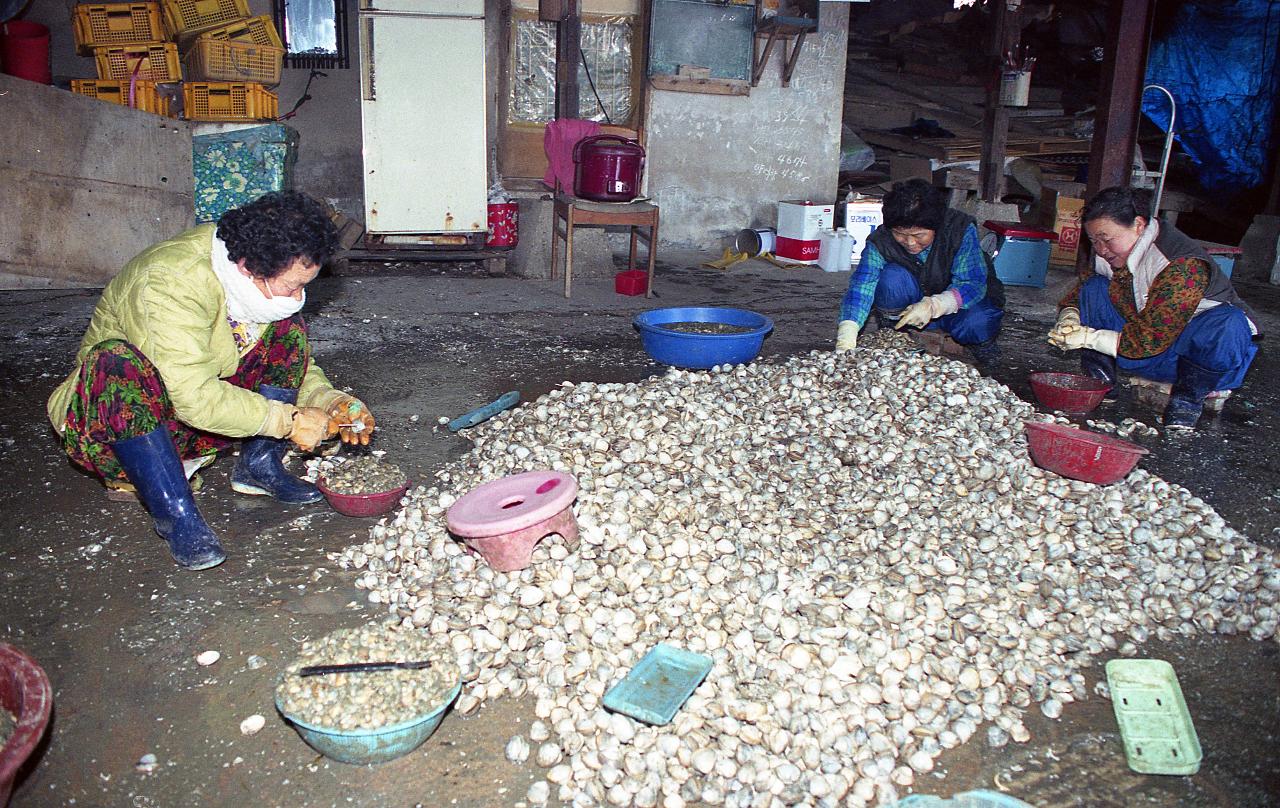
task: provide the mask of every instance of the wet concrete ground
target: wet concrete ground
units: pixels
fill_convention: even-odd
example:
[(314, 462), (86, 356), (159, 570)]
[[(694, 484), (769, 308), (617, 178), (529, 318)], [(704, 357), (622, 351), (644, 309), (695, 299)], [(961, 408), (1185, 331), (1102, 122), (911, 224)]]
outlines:
[[(0, 292), (0, 386), (7, 406), (0, 418), (0, 640), (21, 646), (40, 660), (55, 687), (55, 716), (50, 733), (14, 797), (14, 806), (351, 805), (514, 806), (540, 771), (506, 762), (501, 746), (531, 720), (532, 700), (489, 703), (470, 719), (451, 714), (425, 746), (405, 758), (376, 767), (351, 767), (319, 758), (277, 717), (271, 704), (274, 677), (304, 639), (379, 616), (325, 555), (363, 538), (372, 522), (339, 516), (322, 505), (291, 509), (229, 492), (227, 457), (207, 471), (198, 502), (231, 556), (217, 569), (193, 574), (176, 569), (139, 506), (107, 502), (98, 484), (72, 469), (59, 450), (43, 415), (44, 398), (65, 374), (98, 292)], [(692, 268), (709, 256), (665, 252), (653, 300), (616, 296), (608, 280), (580, 279), (569, 302), (552, 282), (489, 278), (471, 269), (371, 272), (318, 279), (309, 290), (308, 316), (317, 357), (335, 381), (365, 398), (379, 419), (376, 445), (417, 480), (468, 450), (468, 442), (435, 424), (516, 388), (529, 401), (564, 380), (631, 381), (663, 371), (645, 356), (629, 323), (635, 312), (660, 305), (741, 305), (773, 316), (778, 328), (765, 344), (764, 359), (831, 347), (838, 303), (848, 276), (748, 264), (723, 272)], [(1197, 637), (1144, 646), (1143, 653), (1173, 662), (1205, 750), (1200, 774), (1184, 778), (1135, 775), (1126, 766), (1109, 702), (1096, 696), (1068, 706), (1057, 722), (1029, 712), (1031, 743), (990, 750), (980, 738), (941, 757), (937, 772), (918, 781), (916, 790), (943, 795), (974, 788), (1000, 788), (1038, 806), (1267, 806), (1280, 804), (1280, 771), (1274, 751), (1280, 730), (1280, 646), (1233, 637)], [(1243, 391), (1194, 436), (1149, 438), (1145, 467), (1194, 491), (1255, 542), (1280, 545), (1280, 448), (1276, 447), (1280, 356), (1265, 343)], [(1072, 361), (1044, 344), (1057, 297), (1071, 278), (1055, 271), (1046, 290), (1011, 289), (1000, 364), (985, 371), (1028, 398), (1025, 375), (1033, 369), (1071, 369)], [(1259, 307), (1271, 334), (1280, 334), (1280, 289), (1242, 284), (1244, 296)], [(1090, 417), (1157, 419), (1124, 398)], [(255, 712), (268, 717), (263, 732), (242, 737), (238, 723)], [(208, 669), (196, 665), (194, 655), (212, 648), (223, 656)], [(158, 761), (150, 773), (134, 767), (148, 753)], [(1087, 672), (1091, 689), (1101, 667)]]

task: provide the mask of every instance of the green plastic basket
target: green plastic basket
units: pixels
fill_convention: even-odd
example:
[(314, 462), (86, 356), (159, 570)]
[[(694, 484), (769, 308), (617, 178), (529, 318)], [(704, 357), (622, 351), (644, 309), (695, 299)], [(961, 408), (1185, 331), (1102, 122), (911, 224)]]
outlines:
[(1173, 667), (1167, 661), (1152, 659), (1115, 660), (1106, 663), (1106, 672), (1113, 706), (1122, 737), (1128, 765), (1134, 771), (1145, 774), (1192, 775), (1198, 771), (1202, 758), (1200, 743)]

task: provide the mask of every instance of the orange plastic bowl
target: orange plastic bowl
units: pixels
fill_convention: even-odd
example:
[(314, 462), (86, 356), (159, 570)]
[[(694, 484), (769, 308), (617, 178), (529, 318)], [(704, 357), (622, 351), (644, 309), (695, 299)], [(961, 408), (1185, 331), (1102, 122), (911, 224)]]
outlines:
[(1102, 485), (1113, 483), (1129, 474), (1142, 456), (1147, 454), (1148, 450), (1136, 444), (1111, 436), (1054, 423), (1028, 422), (1025, 425), (1029, 454), (1037, 466), (1069, 478)]
[(408, 481), (400, 487), (383, 492), (367, 494), (344, 494), (336, 492), (326, 486), (322, 478), (316, 482), (317, 487), (335, 510), (344, 515), (355, 517), (377, 517), (390, 512), (398, 503), (412, 483)]
[(1113, 385), (1086, 375), (1056, 372), (1036, 372), (1029, 375), (1029, 380), (1032, 391), (1039, 402), (1047, 408), (1071, 414), (1085, 414), (1096, 408)]

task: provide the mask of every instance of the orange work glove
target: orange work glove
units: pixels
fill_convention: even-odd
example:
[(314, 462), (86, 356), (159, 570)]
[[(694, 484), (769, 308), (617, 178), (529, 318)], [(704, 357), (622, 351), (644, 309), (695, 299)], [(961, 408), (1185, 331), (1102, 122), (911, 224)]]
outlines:
[(288, 437), (302, 451), (310, 451), (333, 433), (330, 427), (330, 419), (327, 413), (322, 409), (313, 407), (297, 408)]
[(377, 424), (372, 414), (364, 403), (352, 396), (344, 394), (332, 401), (325, 410), (330, 420), (330, 434), (338, 433), (343, 443), (354, 445), (367, 445)]

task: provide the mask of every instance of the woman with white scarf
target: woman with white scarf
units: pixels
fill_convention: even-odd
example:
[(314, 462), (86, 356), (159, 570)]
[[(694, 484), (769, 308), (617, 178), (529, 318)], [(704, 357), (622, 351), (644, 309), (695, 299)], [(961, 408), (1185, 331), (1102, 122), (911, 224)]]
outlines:
[(1094, 251), (1092, 266), (1059, 304), (1059, 316), (1048, 342), (1065, 350), (1080, 350), (1082, 371), (1114, 385), (1117, 368), (1145, 379), (1173, 385), (1163, 419), (1166, 428), (1195, 428), (1208, 395), (1238, 389), (1258, 349), (1252, 342), (1260, 336), (1256, 316), (1237, 295), (1230, 281), (1198, 243), (1171, 226), (1152, 217), (1149, 193), (1121, 186), (1102, 190), (1085, 204), (1081, 221)]
[(364, 403), (334, 388), (310, 356), (305, 323), (299, 313), (305, 301), (305, 288), (337, 246), (336, 230), (321, 204), (297, 192), (272, 193), (224, 214), (217, 223), (198, 226), (139, 254), (106, 286), (81, 343), (72, 374), (51, 394), (46, 412), (71, 462), (97, 477), (113, 492), (134, 492), (148, 510), (178, 565), (203, 570), (223, 562), (226, 553), (195, 505), (188, 478), (235, 439), (244, 439), (230, 484), (239, 493), (270, 496), (291, 506), (323, 499), (315, 487), (286, 472), (281, 462), (289, 441), (307, 451), (338, 431), (345, 442), (367, 444), (376, 422)]

